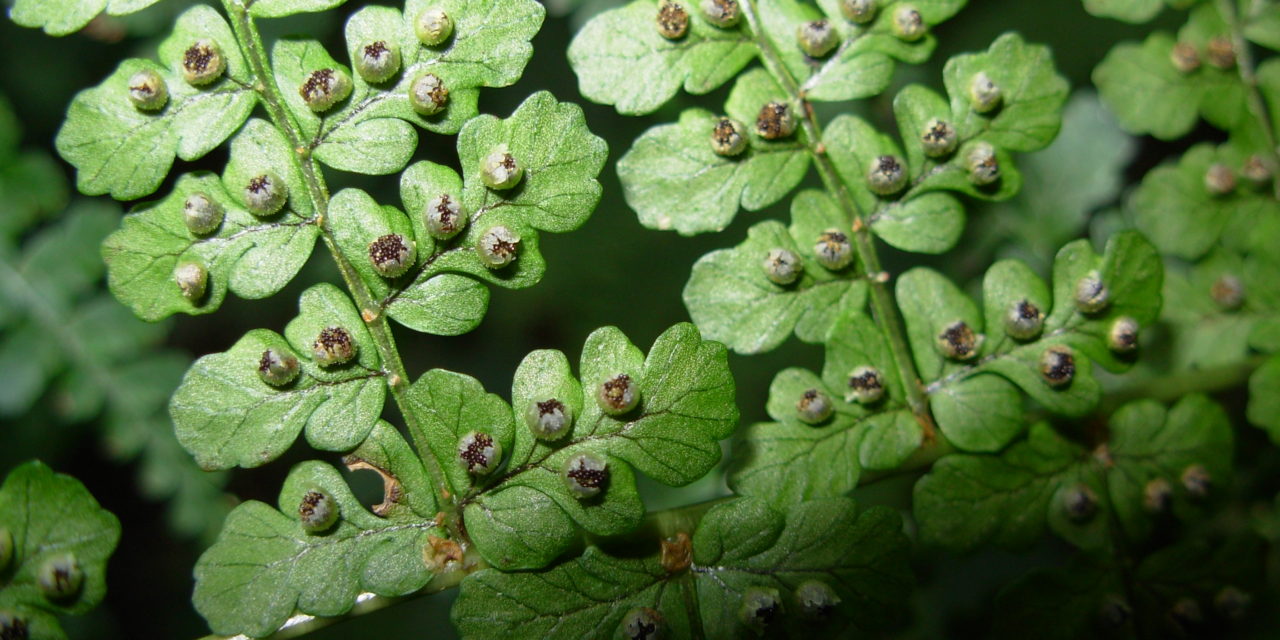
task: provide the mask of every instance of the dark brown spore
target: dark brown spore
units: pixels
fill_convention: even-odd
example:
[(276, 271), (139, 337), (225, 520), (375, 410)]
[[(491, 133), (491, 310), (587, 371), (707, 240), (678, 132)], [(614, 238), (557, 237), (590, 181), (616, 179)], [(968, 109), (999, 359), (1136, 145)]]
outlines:
[(333, 69), (320, 69), (312, 72), (302, 86), (299, 91), (302, 98), (307, 101), (311, 101), (326, 97), (331, 91), (334, 84), (334, 75), (335, 73)]
[(465, 450), (459, 452), (460, 458), (466, 463), (468, 472), (474, 471), (477, 468), (483, 469), (487, 468), (492, 464), (492, 460), (484, 451), (493, 445), (493, 440), (490, 435), (482, 433), (476, 433)]
[(1211, 64), (1221, 69), (1228, 69), (1236, 65), (1236, 55), (1232, 41), (1229, 36), (1219, 35), (1210, 39), (1207, 45), (1206, 52), (1206, 57)]
[(1136, 347), (1138, 336), (1137, 332), (1129, 331), (1119, 331), (1113, 334), (1116, 344), (1116, 346), (1123, 350), (1129, 350)]
[(678, 38), (684, 35), (688, 27), (689, 17), (687, 12), (680, 4), (672, 2), (664, 2), (660, 4), (657, 20), (660, 33), (666, 38)]
[(1016, 310), (1019, 317), (1024, 320), (1037, 320), (1040, 316), (1040, 311), (1037, 306), (1029, 301), (1025, 299), (1017, 303)]
[(141, 94), (145, 94), (145, 97), (150, 97), (156, 95), (155, 87), (149, 84), (144, 83), (136, 86), (129, 87), (130, 90)]
[(1156, 513), (1166, 511), (1172, 504), (1173, 493), (1172, 488), (1167, 481), (1162, 478), (1157, 478), (1148, 482), (1144, 488), (1144, 505), (1148, 511)]
[(1186, 42), (1179, 42), (1172, 48), (1171, 55), (1175, 66), (1180, 71), (1187, 73), (1193, 71), (1199, 67), (1201, 63), (1198, 53), (1194, 45)]
[(849, 388), (858, 390), (871, 391), (883, 389), (883, 383), (880, 376), (875, 371), (867, 371), (861, 375), (850, 377), (848, 382)]
[[(449, 92), (442, 82), (437, 81), (427, 96), (435, 106), (441, 107), (445, 104), (448, 98)], [(514, 163), (514, 160), (508, 155), (504, 160), (504, 166), (509, 161)]]
[(451, 197), (447, 194), (440, 195), (440, 202), (436, 209), (439, 214), (439, 218), (441, 230), (446, 232), (451, 233), (457, 229), (457, 216), (454, 211), (449, 205), (452, 204)]
[(812, 614), (815, 619), (821, 620), (825, 620), (831, 617), (831, 613), (835, 610), (835, 605), (829, 602), (817, 605), (816, 607), (812, 609)]
[(918, 10), (911, 10), (902, 14), (902, 26), (907, 28), (914, 29), (921, 27), (923, 24), (923, 19)]
[(0, 627), (0, 640), (28, 640), (29, 636), (28, 623), (24, 618), (13, 617), (2, 627)]
[(254, 194), (258, 194), (262, 193), (270, 188), (270, 183), (269, 179), (265, 174), (251, 179), (248, 185), (248, 190)]
[(490, 247), (491, 254), (504, 257), (514, 255), (517, 250), (516, 244), (495, 237)]
[(756, 127), (761, 136), (767, 139), (773, 139), (783, 137), (790, 133), (786, 124), (789, 119), (789, 105), (779, 102), (770, 102), (762, 107), (758, 115)]
[(722, 118), (717, 121), (713, 131), (713, 138), (717, 144), (724, 147), (735, 145), (738, 134), (729, 118)]
[(259, 362), (258, 370), (263, 373), (267, 373), (270, 369), (272, 364), (271, 351), (269, 350), (263, 352)]
[(754, 618), (765, 626), (770, 626), (779, 613), (779, 607), (777, 601), (766, 606), (758, 607), (755, 611)]
[(1048, 382), (1056, 386), (1065, 384), (1071, 381), (1076, 369), (1073, 355), (1066, 351), (1051, 351), (1042, 373)]
[(303, 496), (298, 511), (301, 518), (305, 521), (310, 521), (316, 518), (315, 512), (317, 507), (325, 500), (325, 495), (317, 491), (310, 491)]
[(183, 59), (184, 68), (190, 72), (199, 74), (206, 71), (215, 54), (211, 48), (197, 44), (194, 44), (185, 51)]
[(946, 141), (950, 132), (949, 126), (946, 123), (938, 122), (925, 133), (924, 139), (928, 142), (935, 143), (942, 143)]
[(588, 489), (601, 488), (609, 480), (609, 471), (607, 468), (599, 470), (587, 468), (583, 461), (579, 461), (578, 466), (569, 470), (566, 475), (583, 487)]
[(517, 167), (514, 157), (508, 153), (504, 155), (501, 163), (504, 168), (510, 171), (514, 171)]
[(386, 54), (390, 52), (390, 50), (384, 41), (376, 41), (371, 44), (364, 46), (364, 56), (374, 59), (380, 59)]
[(1091, 519), (1096, 510), (1097, 500), (1092, 491), (1084, 485), (1071, 489), (1065, 496), (1064, 506), (1069, 518), (1078, 522)]
[(961, 321), (948, 326), (943, 332), (941, 337), (951, 348), (954, 357), (963, 359), (972, 355), (976, 346), (976, 336), (970, 327), (965, 323)]
[(976, 163), (974, 167), (975, 172), (984, 176), (998, 176), (999, 172), (999, 162), (996, 156), (993, 154), (988, 156), (983, 157), (980, 162)]
[(626, 407), (625, 393), (632, 383), (629, 375), (625, 374), (621, 374), (608, 380), (603, 383), (605, 399), (611, 406), (620, 409)]
[(901, 172), (902, 168), (900, 164), (894, 156), (890, 155), (883, 155), (878, 158), (878, 171), (886, 176), (892, 177), (896, 174)]
[(647, 640), (656, 637), (658, 625), (656, 621), (646, 624), (642, 621), (638, 621), (637, 626), (636, 633), (631, 636), (635, 640)]
[(825, 231), (819, 237), (819, 241), (825, 244), (826, 251), (833, 256), (843, 251), (845, 247), (849, 242), (847, 235), (839, 231)]
[(340, 327), (329, 327), (322, 330), (317, 339), (317, 341), (323, 348), (332, 353), (349, 353), (353, 351), (353, 343), (350, 334), (344, 329)]
[(382, 266), (401, 263), (406, 259), (409, 248), (403, 237), (398, 234), (387, 234), (376, 239), (369, 247), (369, 256), (375, 265)]
[(545, 416), (550, 415), (558, 411), (563, 414), (565, 409), (565, 405), (556, 399), (549, 399), (549, 400), (538, 402), (536, 404), (540, 416)]

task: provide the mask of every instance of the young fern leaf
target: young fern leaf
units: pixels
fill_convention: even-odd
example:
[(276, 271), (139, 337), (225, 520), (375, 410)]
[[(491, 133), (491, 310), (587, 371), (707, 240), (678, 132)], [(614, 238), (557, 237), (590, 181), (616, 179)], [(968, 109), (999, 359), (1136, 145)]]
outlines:
[[(267, 221), (250, 213), (236, 194), (252, 177), (241, 177), (238, 182), (230, 169), (223, 179), (203, 171), (180, 176), (171, 194), (157, 201), (139, 206), (125, 217), (121, 228), (106, 239), (102, 247), (112, 293), (142, 319), (156, 321), (175, 313), (203, 314), (217, 311), (229, 290), (249, 300), (274, 295), (296, 275), (311, 254), (320, 230), (305, 218), (289, 210)], [(192, 197), (204, 196), (224, 213), (218, 228), (206, 235), (193, 233), (183, 218)], [(206, 294), (194, 300), (183, 296), (173, 277), (176, 266), (188, 262), (199, 262), (209, 272)], [(264, 122), (255, 119), (233, 145), (233, 157), (253, 132), (272, 142), (279, 140), (274, 130)]]
[(102, 508), (82, 484), (73, 477), (57, 473), (39, 461), (31, 461), (11, 470), (0, 489), (0, 571), (4, 571), (5, 581), (0, 590), (0, 630), (7, 638), (66, 638), (55, 616), (84, 614), (98, 605), (106, 594), (106, 567), (120, 537), (120, 523), (114, 515)]
[(1267, 326), (1280, 317), (1280, 300), (1276, 286), (1280, 263), (1261, 254), (1241, 255), (1225, 249), (1216, 249), (1194, 264), (1186, 264), (1171, 258), (1167, 260), (1166, 303), (1162, 318), (1170, 328), (1172, 342), (1176, 347), (1173, 365), (1176, 370), (1218, 370), (1249, 361), (1254, 351), (1266, 354), (1277, 352), (1277, 347), (1266, 339)]
[[(477, 113), (478, 88), (507, 86), (516, 80), (532, 52), (528, 42), (541, 24), (543, 12), (539, 4), (526, 0), (506, 0), (491, 7), (470, 6), (466, 3), (447, 3), (442, 8), (457, 20), (447, 45), (425, 48), (418, 40), (413, 27), (417, 15), (434, 4), (426, 2), (408, 2), (405, 13), (387, 7), (367, 7), (353, 14), (346, 26), (347, 50), (353, 65), (358, 67), (369, 46), (393, 51), (400, 66), (388, 79), (375, 83), (333, 61), (317, 42), (281, 40), (274, 45), (272, 57), (276, 80), (292, 114), (309, 140), (317, 160), (340, 170), (377, 175), (394, 173), (404, 169), (418, 143), (412, 124), (437, 133), (454, 134)], [(352, 80), (353, 90), (334, 107), (318, 112), (306, 104), (299, 90), (314, 72), (330, 69)], [(444, 87), (438, 112), (426, 116), (415, 110), (411, 96), (417, 83), (428, 73)]]
[[(1244, 129), (1257, 132), (1247, 101), (1248, 90), (1235, 67), (1234, 53), (1229, 64), (1224, 69), (1204, 59), (1212, 39), (1229, 37), (1229, 27), (1214, 2), (1205, 2), (1191, 11), (1188, 22), (1175, 37), (1163, 32), (1152, 33), (1142, 44), (1127, 43), (1116, 46), (1094, 70), (1093, 79), (1106, 103), (1114, 112), (1125, 130), (1137, 134), (1148, 133), (1165, 141), (1187, 135), (1201, 117), (1219, 129), (1234, 131)], [(1273, 59), (1264, 65), (1280, 71), (1280, 63)], [(1184, 51), (1186, 62), (1177, 62), (1174, 54)]]
[[(578, 527), (598, 536), (626, 533), (638, 525), (644, 510), (635, 489), (632, 467), (667, 485), (685, 485), (705, 475), (721, 458), (718, 441), (728, 436), (738, 420), (724, 346), (702, 340), (694, 326), (682, 323), (666, 331), (655, 342), (647, 358), (615, 328), (598, 329), (587, 339), (580, 368), (581, 383), (574, 379), (562, 354), (554, 351), (534, 351), (519, 368), (513, 390), (514, 408), (493, 395), (485, 395), (477, 380), (443, 370), (428, 372), (409, 389), (409, 407), (425, 427), (419, 440), (429, 443), (463, 509), (467, 530), (484, 560), (504, 570), (544, 567), (579, 539)], [(505, 464), (481, 474), (458, 459), (467, 435), (480, 432), (491, 438)], [(584, 454), (603, 460), (606, 470), (597, 495), (576, 496), (566, 474)], [(553, 438), (529, 427), (530, 402), (558, 401), (572, 424)], [(637, 397), (637, 407), (613, 415), (602, 410), (600, 394), (622, 375)]]
[(1173, 165), (1158, 167), (1145, 176), (1140, 187), (1134, 192), (1129, 204), (1135, 214), (1135, 224), (1166, 255), (1191, 260), (1200, 259), (1213, 248), (1220, 247), (1232, 252), (1267, 252), (1267, 239), (1275, 237), (1270, 231), (1280, 232), (1280, 203), (1268, 193), (1243, 184), (1245, 178), (1232, 178), (1225, 192), (1216, 184), (1210, 185), (1209, 172), (1225, 169), (1235, 175), (1241, 174), (1252, 156), (1234, 143), (1217, 147), (1204, 143), (1191, 148)]
[[(834, 198), (821, 191), (807, 190), (799, 193), (792, 201), (792, 223), (789, 228), (776, 221), (763, 222), (751, 227), (746, 242), (734, 248), (715, 251), (699, 258), (682, 295), (692, 319), (701, 329), (739, 353), (749, 354), (773, 350), (794, 331), (804, 341), (814, 343), (823, 341), (834, 324), (845, 312), (864, 308), (867, 300), (866, 282), (851, 264), (833, 271), (821, 265), (816, 247), (826, 245), (824, 233), (845, 227), (845, 219)], [(794, 281), (784, 284), (770, 280), (764, 266), (770, 251), (777, 249), (792, 252), (800, 261), (800, 273)]]
[[(1097, 402), (1101, 391), (1091, 372), (1091, 359), (1110, 371), (1125, 370), (1132, 362), (1127, 352), (1116, 353), (1109, 341), (1114, 324), (1127, 317), (1140, 326), (1153, 322), (1159, 310), (1162, 270), (1153, 247), (1135, 232), (1114, 236), (1103, 256), (1096, 255), (1086, 240), (1076, 241), (1060, 250), (1054, 266), (1052, 306), (1045, 285), (1026, 267), (1017, 263), (996, 263), (984, 279), (985, 323), (976, 306), (944, 277), (921, 267), (901, 276), (896, 287), (918, 372), (926, 381), (935, 417), (944, 435), (961, 450), (996, 451), (1022, 430), (1020, 410), (1009, 411), (998, 421), (988, 414), (996, 406), (1017, 407), (1015, 385), (1054, 413), (1077, 416), (1089, 411)], [(1012, 307), (1023, 300), (1030, 301), (1044, 317), (1041, 332), (1020, 340), (1014, 337), (1007, 323)], [(972, 355), (946, 353), (956, 322), (963, 322), (976, 337)], [(1105, 288), (1106, 307), (1085, 311), (1081, 294), (1094, 280)], [(1070, 361), (1061, 363), (1067, 379), (1056, 378), (1045, 366), (1051, 350), (1065, 348)]]
[[(465, 637), (499, 637), (514, 633), (549, 638), (626, 637), (627, 627), (646, 608), (646, 620), (667, 637), (736, 637), (768, 631), (789, 638), (810, 637), (816, 631), (833, 638), (874, 631), (892, 623), (913, 582), (907, 560), (908, 543), (897, 515), (882, 506), (860, 509), (849, 498), (797, 503), (784, 512), (745, 497), (713, 507), (702, 518), (691, 538), (686, 531), (663, 543), (662, 556), (616, 558), (593, 546), (581, 557), (539, 572), (505, 573), (488, 568), (465, 579), (451, 617)], [(826, 587), (826, 601), (802, 600), (799, 594), (816, 580)], [(752, 597), (773, 598), (771, 607)], [(493, 615), (495, 607), (505, 614)]]
[[(68, 110), (67, 118), (55, 141), (59, 154), (77, 169), (77, 188), (86, 195), (108, 194), (123, 201), (153, 194), (171, 168), (175, 155), (184, 160), (196, 160), (221, 144), (243, 124), (257, 102), (247, 64), (226, 21), (211, 7), (198, 5), (185, 12), (178, 20), (172, 33), (159, 47), (160, 64), (148, 60), (128, 59), (100, 85), (77, 94)], [(208, 85), (192, 86), (183, 77), (187, 52), (201, 39), (213, 42), (225, 64), (225, 71)], [(158, 74), (170, 95), (166, 105), (155, 111), (140, 110), (128, 99), (134, 75), (146, 69)]]
[[(924, 87), (909, 86), (895, 98), (895, 111), (907, 153), (905, 158), (894, 142), (857, 117), (842, 115), (833, 121), (818, 146), (827, 153), (859, 209), (867, 215), (874, 231), (891, 244), (907, 250), (936, 253), (953, 247), (963, 223), (963, 209), (956, 200), (938, 194), (914, 203), (918, 195), (950, 189), (980, 198), (1005, 199), (1013, 195), (1022, 183), (1008, 152), (1037, 150), (1048, 144), (1058, 132), (1067, 84), (1054, 70), (1047, 48), (1027, 45), (1015, 34), (999, 38), (986, 53), (958, 56), (949, 61), (944, 72), (951, 105)], [(656, 127), (643, 134), (618, 164), (626, 198), (646, 226), (661, 229), (673, 228), (685, 235), (722, 229), (731, 222), (738, 209), (759, 210), (781, 199), (803, 178), (814, 150), (807, 130), (771, 142), (751, 135), (748, 150), (741, 156), (720, 156), (708, 144), (715, 120), (711, 114), (690, 110), (683, 113), (679, 124)], [(771, 102), (791, 103), (795, 99), (766, 70), (756, 69), (742, 74), (725, 104), (729, 118), (755, 124), (762, 105)], [(972, 85), (980, 76), (996, 84), (1003, 96), (997, 107), (978, 114), (970, 99)], [(904, 177), (881, 187), (869, 186), (869, 166), (888, 157)], [(922, 149), (934, 127), (949, 127), (952, 142), (929, 157)], [(975, 156), (984, 152), (991, 156), (982, 167), (990, 174), (981, 181), (974, 177)]]
[(681, 40), (666, 40), (654, 25), (660, 3), (653, 0), (638, 0), (602, 13), (587, 23), (570, 44), (569, 59), (579, 79), (579, 91), (588, 99), (599, 103), (615, 105), (620, 113), (638, 115), (655, 111), (673, 97), (682, 86), (687, 92), (697, 94), (708, 93), (732, 78), (758, 54), (749, 36), (741, 29), (721, 29), (699, 19), (690, 19), (688, 31)]
[[(203, 468), (257, 467), (281, 455), (304, 428), (307, 441), (319, 450), (348, 451), (364, 441), (381, 413), (387, 389), (378, 349), (350, 299), (332, 284), (317, 284), (301, 295), (299, 316), (287, 325), (284, 337), (268, 330), (251, 330), (227, 352), (206, 355), (194, 363), (172, 398), (170, 409), (180, 441)], [(333, 329), (343, 332), (354, 349), (352, 360), (327, 366), (317, 360), (323, 342), (343, 339)], [(268, 351), (297, 361), (293, 366), (301, 371), (278, 385), (265, 379)]]
[[(593, 102), (614, 105), (621, 114), (638, 115), (653, 112), (674, 97), (681, 87), (692, 95), (710, 92), (738, 74), (760, 51), (759, 37), (766, 38), (781, 51), (785, 51), (784, 63), (797, 80), (809, 79), (804, 88), (814, 100), (842, 100), (873, 96), (886, 89), (893, 69), (893, 58), (918, 63), (927, 58), (937, 42), (930, 34), (914, 42), (904, 42), (893, 35), (893, 14), (883, 10), (873, 23), (858, 25), (846, 23), (835, 1), (819, 2), (819, 9), (789, 0), (759, 3), (764, 34), (752, 34), (748, 19), (740, 19), (734, 24), (722, 28), (697, 17), (690, 19), (687, 32), (675, 40), (661, 36), (655, 22), (660, 3), (650, 0), (636, 0), (626, 5), (600, 14), (587, 23), (570, 44), (569, 59), (579, 79), (581, 93)], [(822, 18), (825, 14), (841, 41), (825, 63), (805, 56), (795, 45), (796, 28), (802, 23)], [(964, 0), (938, 0), (915, 3), (926, 27), (948, 19), (964, 5)], [(682, 3), (686, 11), (698, 12), (696, 1)], [(756, 3), (742, 3), (740, 11), (755, 10)]]
[[(1267, 110), (1280, 90), (1280, 64), (1274, 56), (1257, 63), (1246, 39), (1274, 48), (1274, 7), (1217, 2), (1196, 6), (1175, 41), (1165, 33), (1155, 33), (1142, 45), (1119, 45), (1094, 72), (1104, 98), (1126, 128), (1168, 139), (1187, 134), (1200, 117), (1229, 133), (1230, 141), (1222, 146), (1203, 144), (1192, 147), (1176, 162), (1151, 170), (1126, 204), (1137, 227), (1149, 235), (1164, 256), (1168, 273), (1163, 321), (1171, 328), (1175, 371), (1230, 384), (1248, 379), (1251, 392), (1248, 420), (1275, 435), (1275, 364), (1265, 359), (1280, 350), (1276, 317), (1280, 309), (1280, 292), (1275, 288), (1280, 267), (1272, 257), (1271, 241), (1280, 230), (1274, 178), (1276, 163), (1274, 114)], [(1142, 104), (1137, 86), (1165, 86), (1159, 106)]]
[[(195, 568), (196, 584), (193, 602), (216, 634), (266, 636), (277, 630), (296, 610), (310, 615), (335, 616), (348, 612), (362, 592), (388, 596), (406, 595), (422, 589), (433, 576), (429, 538), (440, 531), (433, 517), (435, 505), (421, 465), (391, 425), (380, 422), (368, 441), (347, 458), (349, 465), (374, 460), (387, 467), (381, 471), (396, 480), (397, 492), (387, 491), (386, 503), (409, 502), (370, 513), (352, 493), (337, 469), (318, 461), (301, 462), (291, 470), (278, 499), (279, 510), (257, 500), (243, 503), (232, 512), (217, 542), (204, 553)], [(309, 527), (321, 509), (331, 510), (325, 520)]]
[[(712, 133), (718, 118), (712, 113), (699, 109), (690, 109), (682, 113), (678, 123), (654, 127), (641, 136), (618, 162), (618, 171), (624, 186), (624, 197), (646, 227), (665, 230), (674, 229), (684, 235), (721, 230), (733, 220), (740, 206), (749, 210), (759, 210), (780, 200), (797, 185), (808, 171), (811, 157), (796, 139), (766, 140), (755, 135), (748, 136), (748, 148), (742, 155), (734, 157), (719, 156), (711, 147)], [(786, 102), (785, 94), (762, 68), (744, 73), (736, 83), (726, 104), (727, 116), (753, 127), (762, 105), (772, 102)]]
[[(1062, 436), (1046, 423), (1034, 424), (1027, 439), (998, 455), (956, 455), (943, 458), (916, 486), (913, 501), (923, 543), (964, 551), (988, 541), (1005, 548), (1022, 548), (1039, 538), (1045, 528), (1083, 549), (1098, 550), (1114, 544), (1109, 519), (1113, 517), (1128, 541), (1144, 540), (1167, 513), (1186, 519), (1199, 514), (1207, 491), (1226, 481), (1231, 468), (1232, 432), (1223, 409), (1203, 395), (1190, 395), (1169, 409), (1149, 399), (1125, 405), (1112, 416), (1105, 439), (1087, 448)], [(1196, 484), (1195, 474), (1205, 474), (1203, 484)]]
[[(1137, 327), (1154, 321), (1160, 301), (1161, 273), (1155, 250), (1135, 233), (1117, 235), (1103, 256), (1097, 256), (1084, 240), (1063, 247), (1055, 264), (1054, 293), (1024, 264), (1010, 260), (994, 264), (984, 280), (982, 309), (944, 277), (923, 267), (908, 272), (899, 279), (897, 291), (917, 370), (922, 377), (938, 427), (952, 446), (969, 451), (999, 451), (1025, 429), (1020, 389), (1053, 413), (1075, 416), (1092, 410), (1101, 392), (1091, 372), (1091, 359), (1110, 370), (1123, 370), (1131, 364), (1131, 352), (1112, 353), (1111, 331), (1125, 317)], [(775, 422), (752, 424), (734, 454), (729, 483), (737, 491), (779, 504), (844, 494), (856, 488), (863, 469), (885, 470), (899, 468), (923, 443), (924, 433), (908, 405), (902, 377), (883, 329), (857, 308), (835, 319), (826, 338), (826, 362), (820, 376), (803, 369), (785, 369), (773, 381), (767, 409)], [(1111, 289), (1107, 310), (1086, 315), (1077, 308), (1077, 284), (1095, 270)], [(1039, 330), (1013, 338), (1007, 325), (1012, 310), (1023, 308), (1027, 304)], [(1066, 348), (1071, 358), (1065, 383), (1045, 372), (1045, 354)], [(816, 392), (833, 405), (828, 418), (810, 419), (804, 409)], [(865, 366), (878, 374), (879, 395), (858, 397), (865, 386)], [(955, 345), (943, 339), (966, 336), (971, 341), (966, 353), (955, 353)]]
[[(906, 403), (901, 377), (890, 354), (887, 338), (869, 317), (857, 310), (838, 318), (826, 340), (826, 361), (820, 376), (801, 368), (789, 368), (777, 374), (771, 386), (767, 408), (775, 422), (754, 424), (746, 429), (730, 464), (729, 484), (737, 493), (758, 497), (778, 507), (810, 499), (844, 495), (856, 488), (863, 469), (894, 469), (921, 445), (922, 431)], [(866, 365), (880, 372), (882, 397), (868, 404), (846, 399), (852, 371)], [(827, 398), (833, 408), (829, 419), (811, 421), (800, 406), (816, 392)]]

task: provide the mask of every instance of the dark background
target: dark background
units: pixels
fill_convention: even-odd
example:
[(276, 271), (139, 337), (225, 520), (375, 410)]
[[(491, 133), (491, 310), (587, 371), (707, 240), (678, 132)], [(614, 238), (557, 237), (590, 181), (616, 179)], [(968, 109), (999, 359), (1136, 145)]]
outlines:
[[(742, 212), (726, 232), (689, 238), (642, 228), (623, 201), (614, 166), (634, 138), (650, 126), (675, 120), (679, 111), (696, 103), (717, 110), (729, 87), (699, 98), (681, 94), (658, 113), (639, 118), (620, 116), (610, 107), (584, 103), (564, 53), (574, 30), (593, 11), (611, 4), (597, 1), (566, 15), (548, 15), (523, 79), (512, 87), (482, 92), (480, 112), (505, 116), (533, 90), (548, 89), (560, 99), (582, 103), (591, 130), (608, 141), (611, 155), (603, 173), (604, 195), (592, 219), (576, 233), (543, 236), (542, 249), (549, 266), (542, 284), (520, 292), (493, 288), (489, 313), (478, 329), (462, 337), (442, 338), (417, 334), (396, 326), (400, 349), (411, 375), (442, 367), (476, 376), (491, 390), (507, 396), (513, 370), (527, 351), (540, 348), (560, 348), (575, 362), (584, 339), (596, 326), (617, 325), (644, 350), (669, 325), (689, 319), (680, 297), (691, 266), (702, 253), (740, 243), (748, 226), (771, 215), (785, 219), (785, 202), (763, 213)], [(41, 457), (59, 470), (79, 477), (107, 509), (119, 515), (124, 527), (121, 544), (110, 565), (109, 592), (103, 605), (87, 617), (65, 620), (71, 638), (194, 638), (208, 631), (190, 604), (192, 566), (207, 541), (183, 539), (169, 532), (162, 505), (139, 496), (134, 467), (111, 462), (97, 440), (93, 424), (51, 430), (40, 440), (0, 452), (0, 471), (30, 457)], [(24, 147), (48, 149), (75, 92), (98, 83), (125, 57), (151, 57), (168, 24), (192, 1), (166, 0), (139, 15), (102, 24), (93, 32), (55, 39), (0, 19), (0, 92), (9, 98), (24, 125)], [(954, 53), (982, 50), (1000, 33), (1016, 29), (1030, 41), (1051, 45), (1059, 69), (1075, 89), (1088, 88), (1090, 71), (1117, 41), (1142, 38), (1149, 27), (1132, 27), (1086, 15), (1079, 0), (973, 0), (957, 17), (935, 29), (941, 43), (930, 62), (917, 68), (899, 64), (894, 83), (920, 82), (941, 88), (941, 65)], [(988, 553), (966, 559), (922, 558), (917, 621), (903, 635), (923, 637), (955, 636), (981, 623), (973, 619), (999, 586), (1031, 567), (1062, 556), (1062, 548), (1048, 542), (1027, 555)], [(231, 296), (216, 315), (177, 318), (168, 344), (195, 356), (227, 349), (249, 328), (264, 327), (280, 330), (296, 311), (297, 294), (317, 281), (339, 281), (325, 251), (317, 251), (303, 273), (283, 292), (267, 301), (244, 301)], [(316, 638), (373, 637), (453, 637), (447, 616), (451, 593), (413, 601), (312, 635)], [(731, 357), (744, 424), (765, 419), (764, 400), (773, 373), (788, 366), (821, 367), (821, 350), (792, 340), (771, 354)], [(291, 461), (317, 457), (337, 461), (299, 445), (283, 460), (259, 469), (234, 471), (229, 490), (240, 498), (272, 502)], [(341, 52), (341, 21), (365, 2), (350, 2), (336, 12), (261, 22), (266, 36), (303, 33), (320, 38), (334, 52)], [(652, 509), (704, 500), (725, 490), (719, 473), (691, 487), (675, 490), (644, 484), (646, 503)], [(396, 179), (355, 177), (329, 172), (331, 187), (360, 186), (382, 202), (398, 202)], [(862, 499), (905, 507), (913, 477), (906, 477), (869, 488)], [(418, 158), (456, 165), (453, 139), (422, 132)], [(1129, 175), (1136, 178), (1172, 149), (1147, 140)], [(196, 163), (177, 163), (169, 179), (197, 167), (219, 171), (226, 160), (225, 148)], [(862, 106), (875, 118), (888, 115), (893, 89)], [(886, 267), (896, 273), (922, 259), (889, 254)], [(981, 206), (970, 209), (970, 229), (982, 224)], [(1164, 28), (1175, 29), (1181, 16), (1166, 14)], [(924, 259), (945, 270), (950, 256)], [(372, 491), (365, 478), (354, 477), (358, 490)]]

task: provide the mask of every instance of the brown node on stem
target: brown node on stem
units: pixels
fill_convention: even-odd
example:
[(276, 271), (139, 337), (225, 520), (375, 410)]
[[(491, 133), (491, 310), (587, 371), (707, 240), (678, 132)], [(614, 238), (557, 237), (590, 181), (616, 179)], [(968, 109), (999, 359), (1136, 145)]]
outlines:
[(460, 563), (463, 559), (463, 552), (459, 544), (452, 540), (435, 536), (428, 536), (428, 545), (423, 548), (423, 558), (424, 564), (429, 570), (438, 571), (445, 569), (455, 563)]
[(660, 558), (663, 569), (669, 574), (675, 574), (686, 570), (692, 565), (692, 549), (691, 540), (688, 534), (684, 532), (678, 532), (675, 536), (662, 540)]
[(352, 471), (369, 470), (378, 474), (383, 482), (383, 492), (384, 496), (382, 502), (372, 507), (372, 512), (381, 517), (385, 517), (396, 504), (400, 503), (404, 496), (404, 490), (398, 478), (388, 471), (354, 455), (348, 455), (342, 459), (347, 468)]

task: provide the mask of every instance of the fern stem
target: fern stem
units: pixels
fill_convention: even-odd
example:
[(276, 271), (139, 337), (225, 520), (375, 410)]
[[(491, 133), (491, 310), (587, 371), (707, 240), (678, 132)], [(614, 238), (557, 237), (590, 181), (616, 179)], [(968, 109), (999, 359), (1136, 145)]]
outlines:
[(924, 447), (932, 447), (936, 440), (936, 430), (922, 381), (916, 370), (905, 332), (904, 324), (888, 286), (888, 279), (883, 271), (868, 225), (826, 152), (820, 127), (811, 105), (805, 98), (797, 81), (783, 63), (771, 41), (763, 35), (759, 14), (753, 0), (743, 0), (744, 13), (766, 68), (792, 99), (800, 104), (803, 117), (801, 123), (808, 147), (825, 187), (835, 196), (851, 225), (856, 250), (871, 292), (871, 304), (874, 317), (887, 336), (895, 364), (902, 374), (909, 407), (924, 432)]
[(380, 354), (387, 383), (434, 485), (442, 492), (440, 503), (446, 517), (446, 525), (453, 539), (463, 540), (455, 498), (447, 490), (448, 484), (442, 468), (428, 447), (425, 430), (408, 405), (409, 378), (399, 354), (392, 332), (380, 306), (351, 263), (339, 249), (329, 226), (328, 213), (329, 194), (316, 161), (311, 154), (311, 145), (288, 112), (272, 72), (261, 36), (245, 5), (238, 0), (223, 0), (224, 7), (232, 19), (232, 25), (255, 79), (254, 87), (276, 127), (283, 132), (295, 153), (291, 157), (302, 174), (315, 211), (314, 223), (320, 228), (321, 236), (364, 320)]
[[(1258, 123), (1266, 146), (1266, 162), (1272, 175), (1280, 175), (1280, 150), (1267, 106), (1260, 91), (1253, 58), (1250, 46), (1244, 35), (1244, 26), (1232, 0), (1217, 0), (1217, 7), (1230, 28), (1233, 48), (1236, 56), (1239, 75), (1247, 90), (1247, 99), (1249, 110)], [(1280, 200), (1280, 180), (1273, 180), (1274, 197)]]

